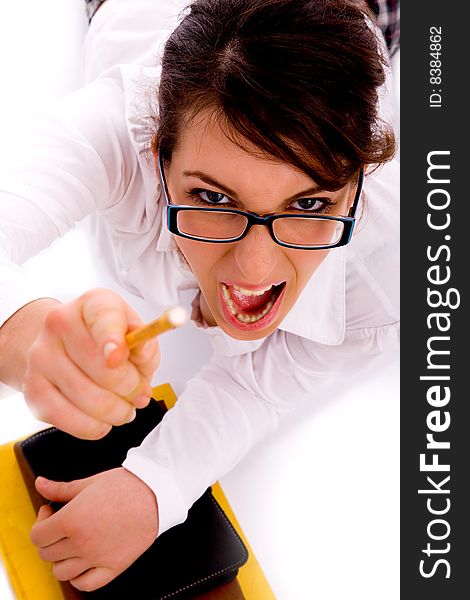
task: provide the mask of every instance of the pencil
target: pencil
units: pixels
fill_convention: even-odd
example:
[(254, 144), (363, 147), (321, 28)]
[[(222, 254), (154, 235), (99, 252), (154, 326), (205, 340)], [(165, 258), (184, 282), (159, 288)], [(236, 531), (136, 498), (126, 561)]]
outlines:
[(159, 317), (138, 329), (132, 331), (126, 335), (126, 340), (127, 346), (131, 349), (140, 344), (169, 330), (173, 329), (182, 325), (187, 321), (188, 317), (186, 310), (180, 306), (176, 306), (167, 310)]

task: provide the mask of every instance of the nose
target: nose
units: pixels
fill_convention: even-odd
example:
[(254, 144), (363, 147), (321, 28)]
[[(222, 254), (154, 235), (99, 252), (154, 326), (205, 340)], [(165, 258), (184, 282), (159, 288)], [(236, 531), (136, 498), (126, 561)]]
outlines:
[(260, 225), (253, 225), (245, 237), (234, 245), (234, 259), (236, 264), (246, 281), (256, 285), (269, 281), (270, 276), (276, 269), (283, 249), (272, 239), (267, 227)]

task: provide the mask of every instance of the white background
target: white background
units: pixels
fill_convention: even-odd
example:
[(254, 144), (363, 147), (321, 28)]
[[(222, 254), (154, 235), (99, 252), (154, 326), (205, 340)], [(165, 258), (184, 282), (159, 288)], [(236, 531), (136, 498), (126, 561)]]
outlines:
[[(398, 362), (396, 356), (385, 356), (382, 361), (349, 382), (349, 389), (340, 384), (341, 392), (329, 393), (316, 406), (304, 406), (287, 420), (280, 433), (252, 451), (238, 467), (222, 480), (223, 487), (278, 600), (377, 600), (399, 599), (399, 445)], [(72, 90), (78, 85), (80, 45), (88, 25), (81, 0), (16, 0), (0, 0), (0, 138), (2, 145), (29, 113), (52, 99)], [(87, 231), (85, 223), (24, 266), (32, 277), (48, 280), (60, 299), (73, 298), (89, 287), (112, 284), (99, 273), (87, 245)], [(154, 384), (169, 381), (177, 393), (210, 353), (206, 338), (191, 326), (162, 338), (163, 362)], [(0, 444), (43, 427), (30, 414), (19, 394), (0, 400)], [(0, 564), (0, 599), (14, 600), (4, 571)], [(140, 301), (126, 295), (146, 320), (152, 318)]]

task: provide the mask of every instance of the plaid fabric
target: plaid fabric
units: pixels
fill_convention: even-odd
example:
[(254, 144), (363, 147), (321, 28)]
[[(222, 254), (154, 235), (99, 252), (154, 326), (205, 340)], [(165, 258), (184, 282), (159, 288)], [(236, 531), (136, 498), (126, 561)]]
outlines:
[(389, 50), (390, 56), (392, 56), (398, 48), (400, 44), (400, 0), (368, 0), (369, 7), (375, 14), (377, 18), (377, 24), (383, 33)]
[[(367, 0), (368, 5), (377, 17), (377, 24), (383, 33), (391, 56), (392, 56), (399, 46), (400, 40), (400, 0)], [(87, 16), (90, 22), (98, 9), (105, 0), (85, 0)]]

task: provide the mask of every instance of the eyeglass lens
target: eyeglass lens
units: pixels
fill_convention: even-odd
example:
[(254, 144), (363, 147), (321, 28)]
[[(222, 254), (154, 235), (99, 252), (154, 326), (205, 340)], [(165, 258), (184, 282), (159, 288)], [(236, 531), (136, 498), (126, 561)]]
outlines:
[(273, 223), (273, 229), (276, 238), (283, 242), (301, 246), (319, 246), (337, 243), (341, 238), (344, 226), (342, 221), (300, 218), (284, 218), (276, 219)]
[[(187, 235), (209, 240), (227, 240), (239, 237), (245, 231), (248, 221), (247, 217), (236, 213), (198, 210), (185, 210), (179, 212), (177, 224), (180, 232)], [(279, 218), (273, 221), (273, 229), (275, 237), (281, 242), (301, 246), (319, 246), (337, 243), (341, 238), (344, 226), (344, 222), (324, 219), (311, 219), (299, 217)]]

